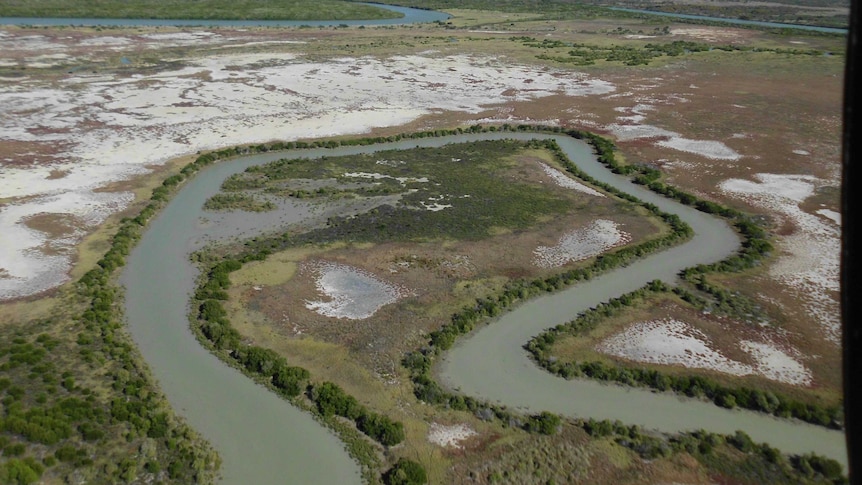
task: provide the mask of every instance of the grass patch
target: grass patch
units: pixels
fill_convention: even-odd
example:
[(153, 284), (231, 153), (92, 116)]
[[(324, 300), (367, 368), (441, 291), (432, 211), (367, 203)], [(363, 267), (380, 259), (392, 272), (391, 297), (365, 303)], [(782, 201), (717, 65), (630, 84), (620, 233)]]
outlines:
[(209, 198), (204, 205), (204, 209), (211, 211), (231, 211), (240, 210), (250, 212), (264, 212), (271, 211), (276, 209), (276, 205), (270, 201), (261, 201), (255, 196), (248, 194), (228, 194), (220, 193)]
[(251, 168), (237, 179), (255, 176), (257, 188), (281, 184), (290, 179), (335, 179), (346, 182), (373, 181), (375, 188), (354, 189), (366, 196), (376, 195), (373, 191), (379, 189), (384, 194), (401, 193), (400, 203), (395, 207), (387, 205), (353, 217), (331, 217), (327, 227), (294, 238), (299, 242), (360, 241), (406, 241), (451, 239), (464, 240), (478, 240), (504, 231), (524, 229), (536, 223), (540, 215), (559, 215), (577, 209), (576, 203), (553, 195), (543, 188), (518, 181), (509, 172), (515, 162), (510, 158), (526, 144), (513, 141), (499, 141), (449, 145), (438, 148), (421, 148), (404, 151), (387, 151), (347, 157), (329, 157), (318, 160), (284, 159), (265, 165)]

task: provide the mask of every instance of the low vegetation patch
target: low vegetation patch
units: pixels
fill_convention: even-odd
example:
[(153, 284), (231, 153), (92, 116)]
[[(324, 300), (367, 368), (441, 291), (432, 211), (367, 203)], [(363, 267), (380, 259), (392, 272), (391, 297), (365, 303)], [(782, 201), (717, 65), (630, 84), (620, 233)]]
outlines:
[(0, 480), (4, 483), (34, 483), (39, 480), (83, 480), (102, 483), (125, 483), (137, 480), (158, 480), (164, 483), (213, 483), (219, 464), (218, 455), (192, 429), (176, 417), (157, 387), (124, 327), (122, 311), (122, 291), (115, 283), (116, 274), (147, 224), (190, 172), (169, 177), (154, 191), (151, 200), (136, 217), (123, 220), (112, 240), (110, 248), (94, 268), (85, 274), (70, 292), (62, 294), (52, 317), (4, 328), (0, 356), (0, 367), (5, 375), (0, 381), (3, 409), (0, 419), (0, 443), (4, 456), (0, 463)]
[(256, 197), (245, 194), (216, 194), (208, 199), (204, 205), (204, 209), (212, 211), (220, 211), (241, 210), (251, 212), (262, 212), (271, 211), (276, 209), (276, 205), (270, 201), (259, 201)]
[[(665, 57), (678, 57), (708, 51), (770, 53), (788, 55), (822, 56), (825, 52), (814, 49), (797, 49), (752, 47), (736, 45), (719, 45), (679, 40), (666, 43), (648, 43), (641, 45), (622, 44), (609, 46), (603, 46), (544, 39), (540, 41), (532, 37), (511, 37), (512, 41), (521, 42), (526, 46), (546, 51), (536, 56), (537, 59), (554, 61), (579, 66), (595, 65), (599, 60), (608, 63), (616, 63), (628, 66), (649, 65), (653, 60)], [(660, 35), (665, 33), (656, 32)]]

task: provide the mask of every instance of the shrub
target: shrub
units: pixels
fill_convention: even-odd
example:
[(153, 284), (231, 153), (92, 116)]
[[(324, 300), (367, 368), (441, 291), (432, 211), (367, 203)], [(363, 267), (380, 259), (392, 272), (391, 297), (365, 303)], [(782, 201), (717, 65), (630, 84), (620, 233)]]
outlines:
[(383, 475), (384, 483), (388, 485), (422, 485), (427, 483), (427, 476), (423, 467), (418, 463), (401, 457), (396, 464), (388, 471)]

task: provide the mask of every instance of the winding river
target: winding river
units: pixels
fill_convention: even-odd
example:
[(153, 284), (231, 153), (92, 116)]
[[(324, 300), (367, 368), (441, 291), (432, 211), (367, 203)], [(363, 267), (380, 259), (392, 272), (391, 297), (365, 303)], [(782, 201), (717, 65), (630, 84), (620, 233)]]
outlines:
[[(126, 290), (126, 312), (131, 334), (172, 406), (221, 453), (223, 484), (360, 483), (359, 469), (333, 434), (310, 417), (202, 349), (188, 328), (188, 303), (197, 273), (187, 255), (207, 242), (277, 230), (298, 222), (327, 217), (303, 202), (292, 203), (273, 216), (253, 217), (240, 213), (217, 217), (201, 209), (206, 199), (217, 192), (223, 179), (252, 165), (279, 159), (285, 154), (269, 153), (236, 159), (211, 166), (189, 181), (151, 224), (130, 256), (121, 280)], [(620, 177), (614, 176), (596, 161), (588, 144), (560, 135), (556, 139), (567, 155), (591, 176), (614, 185), (679, 216), (693, 227), (697, 235), (691, 241), (555, 294), (528, 301), (459, 344), (447, 355), (437, 370), (445, 384), (464, 393), (493, 400), (528, 411), (548, 410), (572, 416), (616, 419), (666, 431), (700, 428), (723, 432), (745, 429), (756, 441), (765, 441), (788, 452), (817, 451), (847, 464), (842, 433), (749, 412), (723, 410), (711, 404), (640, 389), (629, 389), (582, 380), (566, 381), (534, 367), (521, 347), (529, 338), (544, 329), (570, 319), (581, 310), (659, 278), (671, 283), (680, 268), (724, 258), (738, 249), (739, 239), (724, 222), (650, 193)], [(508, 138), (526, 139), (552, 136), (520, 133), (492, 133), (416, 140), (371, 146), (308, 150), (289, 154), (314, 158), (482, 140)]]

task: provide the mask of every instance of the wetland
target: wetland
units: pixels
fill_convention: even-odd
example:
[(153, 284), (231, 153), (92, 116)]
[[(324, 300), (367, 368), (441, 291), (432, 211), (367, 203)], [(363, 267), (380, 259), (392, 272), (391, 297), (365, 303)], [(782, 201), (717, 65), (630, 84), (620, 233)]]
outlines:
[[(562, 343), (610, 366), (623, 383), (626, 367), (696, 377), (703, 386), (753, 385), (808, 406), (835, 406), (840, 383), (835, 360), (830, 250), (835, 231), (833, 107), (828, 88), (841, 61), (839, 45), (827, 36), (779, 36), (732, 28), (608, 19), (554, 21), (555, 32), (529, 15), (455, 11), (451, 23), (398, 28), (196, 29), (4, 28), (2, 38), (10, 54), (0, 67), (7, 110), (2, 214), (9, 245), (2, 280), (4, 321), (30, 323), (6, 326), (4, 406), (3, 470), (26, 470), (45, 479), (210, 482), (221, 459), (225, 484), (243, 480), (242, 475), (279, 479), (234, 451), (240, 443), (265, 458), (282, 438), (242, 409), (243, 401), (204, 389), (224, 380), (226, 389), (249, 389), (262, 413), (285, 413), (312, 436), (310, 450), (286, 448), (291, 456), (330, 456), (334, 465), (310, 472), (339, 481), (379, 481), (422, 467), (431, 483), (500, 482), (636, 483), (644, 475), (687, 484), (721, 480), (755, 483), (833, 480), (842, 451), (812, 439), (812, 450), (787, 448), (781, 440), (803, 429), (831, 441), (841, 433), (735, 409), (725, 397), (676, 401), (697, 408), (705, 431), (638, 420), (602, 421), (603, 414), (497, 399), (498, 388), (470, 389), (447, 372), (462, 347), (514, 317), (525, 334), (491, 353), (557, 387), (591, 385), (626, 396), (611, 401), (679, 399), (671, 394), (556, 378), (530, 362), (524, 346), (545, 327), (572, 320), (592, 300), (576, 291), (688, 245), (704, 228), (687, 235), (676, 222), (616, 193), (595, 175), (570, 175), (553, 148), (540, 143), (515, 149), (474, 140), (448, 152), (415, 150), (419, 137), (389, 138), (418, 129), (430, 140), (448, 129), (482, 123), (485, 136), (532, 139), (534, 133), (513, 133), (513, 121), (594, 130), (614, 139), (616, 159), (639, 169), (639, 185), (713, 212), (746, 211), (766, 235), (743, 239), (745, 256), (716, 264), (677, 279), (672, 265), (654, 274), (692, 294), (671, 303), (656, 300), (615, 315), (604, 334), (628, 332), (611, 347)], [(763, 371), (763, 377), (723, 375), (721, 368), (697, 368), (686, 360), (632, 363), (612, 349), (656, 350), (633, 343), (642, 322), (665, 322), (682, 344)], [(333, 149), (319, 149), (312, 161), (275, 164), (282, 174), (245, 167), (294, 158), (296, 145), (351, 149), (349, 135), (371, 131), (361, 144), (394, 141), (385, 154), (339, 162)], [(192, 384), (207, 400), (176, 397), (179, 376), (136, 359), (137, 345), (145, 355), (162, 346), (184, 355), (159, 356), (211, 375)], [(146, 269), (124, 270), (125, 285), (140, 275), (143, 293), (120, 291), (111, 276), (146, 248), (168, 251), (157, 267), (177, 277), (166, 284)], [(61, 410), (72, 434), (57, 441), (20, 427), (20, 418)], [(152, 335), (131, 320), (132, 308), (161, 285), (185, 295), (177, 305), (167, 293), (145, 311), (161, 316)], [(203, 208), (208, 209), (165, 232), (159, 247), (147, 234), (177, 206)], [(228, 190), (218, 195), (221, 180), (190, 199), (186, 192), (199, 179), (184, 164), (212, 156), (199, 177), (218, 171)], [(789, 428), (787, 435), (753, 425), (754, 438), (717, 425), (748, 418)], [(257, 430), (260, 442), (232, 440), (209, 419)], [(757, 364), (781, 358), (805, 379), (770, 380), (780, 369)], [(785, 77), (794, 96), (777, 99), (767, 86)], [(239, 407), (189, 412), (223, 398)], [(461, 336), (443, 329), (469, 322), (476, 335)], [(478, 159), (494, 160), (481, 175), (465, 170)], [(68, 414), (80, 399), (95, 411)], [(629, 290), (611, 279), (606, 295)], [(572, 161), (593, 155), (583, 144)], [(135, 341), (123, 340), (126, 317)], [(67, 72), (68, 66), (83, 63), (88, 71)], [(186, 353), (173, 345), (197, 346)]]

